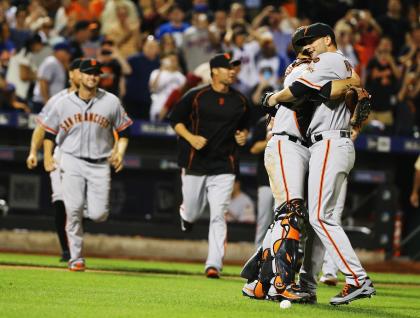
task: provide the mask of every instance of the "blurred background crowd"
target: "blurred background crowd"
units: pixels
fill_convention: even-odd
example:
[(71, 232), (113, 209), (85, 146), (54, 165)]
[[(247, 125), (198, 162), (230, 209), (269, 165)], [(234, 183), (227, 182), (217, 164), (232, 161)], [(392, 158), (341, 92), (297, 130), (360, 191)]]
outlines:
[[(373, 97), (373, 111), (367, 129), (371, 132), (419, 137), (420, 105), (419, 99), (420, 83), (420, 33), (419, 22), (420, 2), (415, 0), (335, 0), (285, 0), (281, 1), (251, 0), (236, 1), (208, 0), (90, 0), (0, 0), (0, 111), (10, 110), (37, 113), (48, 98), (68, 85), (66, 70), (71, 59), (82, 57), (96, 57), (102, 64), (101, 87), (119, 96), (132, 118), (164, 122), (168, 112), (184, 92), (190, 88), (210, 80), (208, 60), (217, 52), (230, 52), (242, 62), (235, 86), (256, 105), (262, 91), (282, 88), (284, 70), (295, 58), (291, 45), (291, 36), (297, 27), (319, 21), (328, 23), (334, 27), (339, 48), (351, 62), (360, 75), (366, 88)], [(255, 124), (261, 114), (256, 106), (253, 110), (253, 119)]]

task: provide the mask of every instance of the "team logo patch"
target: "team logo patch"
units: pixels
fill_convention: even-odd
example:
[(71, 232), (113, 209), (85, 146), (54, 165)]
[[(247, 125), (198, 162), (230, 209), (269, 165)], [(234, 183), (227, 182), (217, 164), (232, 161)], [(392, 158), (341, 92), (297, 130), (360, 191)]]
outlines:
[(220, 106), (223, 106), (225, 102), (225, 100), (222, 96), (222, 98), (219, 98), (218, 102)]

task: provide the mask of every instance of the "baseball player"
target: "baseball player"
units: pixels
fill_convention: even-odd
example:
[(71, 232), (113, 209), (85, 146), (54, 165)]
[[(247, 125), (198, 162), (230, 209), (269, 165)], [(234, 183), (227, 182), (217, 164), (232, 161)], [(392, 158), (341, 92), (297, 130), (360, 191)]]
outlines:
[[(55, 140), (61, 151), (61, 157), (59, 163), (62, 181), (62, 190), (67, 216), (66, 232), (68, 236), (71, 258), (68, 265), (71, 271), (85, 271), (85, 261), (82, 257), (83, 229), (82, 224), (83, 210), (86, 200), (89, 218), (97, 222), (106, 221), (109, 212), (110, 172), (110, 163), (118, 173), (123, 168), (123, 159), (128, 143), (128, 136), (127, 129), (132, 123), (123, 108), (118, 98), (114, 95), (98, 88), (100, 71), (100, 64), (94, 59), (86, 59), (80, 63), (80, 87), (78, 91), (69, 94), (59, 99), (45, 118), (39, 122), (46, 131), (44, 143), (44, 169), (49, 172), (56, 169), (56, 163), (52, 155)], [(116, 147), (114, 147), (113, 127), (119, 134), (119, 138)]]
[(182, 169), (182, 188), (183, 202), (180, 208), (181, 228), (184, 232), (190, 231), (194, 223), (200, 216), (208, 204), (210, 208), (209, 247), (208, 255), (205, 266), (205, 270), (207, 278), (218, 278), (222, 269), (226, 240), (226, 223), (224, 214), (229, 204), (237, 169), (237, 145), (242, 146), (246, 143), (248, 131), (248, 122), (249, 106), (245, 96), (230, 87), (235, 77), (235, 71), (229, 54), (220, 54), (213, 57), (210, 61), (210, 67), (212, 79), (211, 84), (192, 89), (184, 95), (180, 102), (175, 106), (170, 116), (171, 124), (179, 137), (178, 142), (179, 155), (178, 160), (179, 165)]
[[(304, 204), (304, 184), (309, 162), (309, 152), (305, 138), (305, 131), (310, 121), (314, 107), (309, 105), (301, 106), (310, 103), (305, 99), (294, 105), (281, 105), (275, 114), (274, 121), (271, 131), (272, 136), (268, 142), (265, 151), (265, 166), (269, 176), (270, 185), (277, 209), (276, 219), (264, 239), (262, 247), (262, 264), (258, 282), (254, 281), (244, 285), (243, 294), (247, 296), (259, 298), (267, 297), (274, 300), (285, 299), (296, 301), (304, 300), (309, 294), (296, 292), (290, 286), (294, 281), (298, 255), (298, 247), (301, 225), (306, 217), (306, 208)], [(298, 59), (290, 65), (286, 73), (284, 84), (287, 87), (299, 76), (311, 61), (309, 56), (301, 47), (296, 45), (297, 40), (304, 36), (304, 28), (299, 28), (292, 37), (292, 43)]]
[[(66, 219), (66, 215), (61, 188), (59, 169), (50, 172), (50, 174), (52, 193), (52, 202), (55, 213), (55, 221), (56, 229), (62, 251), (62, 256), (60, 261), (68, 261), (70, 258), (70, 253), (65, 229)], [(37, 118), (37, 122), (45, 117), (51, 109), (51, 107), (57, 100), (66, 95), (77, 90), (79, 85), (79, 70), (81, 59), (74, 59), (69, 66), (68, 78), (69, 76), (70, 87), (61, 91), (50, 98), (47, 103), (42, 109)], [(26, 162), (28, 169), (33, 169), (38, 165), (37, 154), (38, 150), (41, 148), (44, 138), (45, 132), (41, 125), (37, 124), (33, 132), (31, 139), (30, 153), (27, 158)], [(60, 152), (57, 146), (54, 151), (54, 158), (58, 163), (60, 156)]]
[(354, 164), (355, 155), (353, 143), (350, 139), (350, 112), (343, 101), (331, 99), (331, 80), (349, 78), (352, 74), (351, 65), (341, 52), (337, 50), (334, 32), (328, 25), (321, 23), (315, 23), (306, 28), (303, 38), (297, 44), (307, 43), (316, 57), (301, 76), (289, 87), (275, 94), (268, 94), (264, 100), (265, 106), (274, 106), (280, 102), (291, 101), (296, 98), (315, 91), (328, 99), (317, 107), (306, 134), (311, 141), (308, 183), (308, 194), (309, 220), (313, 230), (308, 232), (308, 238), (305, 245), (305, 254), (303, 263), (300, 273), (300, 282), (302, 289), (306, 289), (314, 295), (316, 290), (316, 280), (323, 257), (325, 248), (346, 278), (346, 284), (341, 292), (330, 300), (331, 305), (338, 305), (348, 303), (356, 299), (368, 297), (376, 293), (372, 282), (367, 275), (353, 249), (347, 236), (334, 215), (334, 208), (350, 171)]

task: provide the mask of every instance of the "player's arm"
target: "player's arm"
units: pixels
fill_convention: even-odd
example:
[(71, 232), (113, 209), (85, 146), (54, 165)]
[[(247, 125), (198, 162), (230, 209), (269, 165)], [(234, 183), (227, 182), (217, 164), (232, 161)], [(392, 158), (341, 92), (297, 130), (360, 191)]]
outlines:
[(195, 96), (195, 91), (190, 91), (185, 94), (177, 104), (173, 107), (169, 117), (171, 125), (178, 136), (185, 139), (194, 149), (199, 150), (206, 146), (207, 142), (206, 138), (202, 136), (194, 134), (188, 130), (187, 125), (191, 121), (190, 117), (192, 110), (192, 103)]
[(414, 207), (418, 208), (419, 206), (419, 201), (420, 181), (420, 156), (419, 156), (416, 162), (415, 166), (415, 170), (413, 184), (412, 192), (410, 196), (410, 202)]
[(204, 137), (199, 135), (195, 135), (190, 132), (186, 127), (184, 123), (178, 123), (173, 127), (177, 135), (178, 135), (183, 138), (188, 142), (189, 142), (191, 146), (197, 150), (199, 150), (203, 148), (207, 143), (207, 139)]
[(240, 99), (241, 97), (243, 103), (244, 111), (238, 124), (237, 129), (234, 136), (235, 138), (236, 143), (240, 146), (244, 146), (246, 144), (248, 137), (250, 125), (250, 105), (248, 100), (245, 96), (241, 95), (240, 94)]
[(117, 99), (118, 104), (113, 122), (114, 132), (118, 135), (114, 137), (116, 140), (116, 144), (114, 144), (113, 150), (109, 159), (109, 161), (114, 168), (116, 172), (122, 171), (123, 167), (123, 161), (126, 151), (128, 144), (129, 131), (127, 128), (132, 125), (133, 121), (131, 119), (127, 114), (123, 107)]
[(53, 157), (53, 150), (55, 146), (55, 141), (54, 143), (55, 135), (53, 134), (48, 132), (45, 134), (45, 138), (43, 143), (44, 149), (44, 167), (45, 171), (50, 172), (55, 170), (56, 168), (56, 163)]
[(28, 156), (26, 160), (26, 162), (28, 169), (32, 169), (36, 167), (38, 163), (37, 156), (37, 154), (38, 150), (42, 147), (43, 139), (44, 141), (45, 132), (41, 125), (36, 125), (36, 126), (32, 134), (31, 140), (30, 151)]
[(119, 133), (119, 137), (115, 144), (113, 151), (110, 158), (110, 162), (111, 164), (114, 168), (116, 173), (120, 172), (123, 168), (123, 161), (128, 145), (129, 140), (128, 138), (128, 134), (127, 130), (125, 130)]

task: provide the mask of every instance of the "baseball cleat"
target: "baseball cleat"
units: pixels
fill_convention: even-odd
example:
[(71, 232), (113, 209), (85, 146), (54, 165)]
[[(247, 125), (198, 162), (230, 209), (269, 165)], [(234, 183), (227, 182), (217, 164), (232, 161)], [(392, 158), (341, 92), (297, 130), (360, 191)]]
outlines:
[(72, 271), (76, 272), (79, 271), (85, 271), (86, 268), (84, 259), (82, 258), (80, 258), (73, 261), (70, 261), (68, 265), (69, 270)]
[(289, 300), (290, 302), (297, 303), (304, 303), (308, 302), (308, 301), (311, 296), (309, 293), (293, 286), (295, 285), (293, 284), (289, 286), (280, 290), (278, 289), (273, 285), (271, 285), (269, 290), (267, 294), (267, 298), (270, 300), (276, 301)]
[(321, 276), (319, 280), (321, 282), (329, 286), (336, 286), (338, 283), (338, 278), (334, 276), (331, 274), (326, 274), (322, 276)]
[(60, 262), (67, 262), (69, 261), (71, 257), (70, 256), (70, 252), (68, 251), (63, 251), (61, 258), (60, 257)]
[(191, 223), (187, 221), (186, 221), (180, 216), (181, 231), (185, 233), (190, 232), (191, 232), (193, 227), (193, 223)]
[(255, 294), (255, 290), (258, 282), (258, 280), (255, 280), (245, 284), (242, 289), (242, 292), (243, 296), (251, 298), (256, 298)]
[(208, 278), (215, 279), (219, 279), (220, 277), (219, 271), (215, 268), (214, 267), (210, 267), (206, 269), (205, 274), (206, 272), (206, 277)]
[(300, 294), (304, 293), (309, 295), (309, 296), (302, 300), (300, 303), (309, 304), (316, 304), (317, 302), (317, 296), (315, 291), (312, 291), (300, 285), (296, 284), (293, 284), (288, 287), (293, 290), (295, 293)]
[(334, 297), (330, 299), (330, 305), (337, 305), (348, 304), (352, 301), (363, 298), (371, 297), (371, 296), (376, 294), (376, 291), (374, 287), (372, 282), (368, 276), (365, 281), (361, 287), (358, 287), (350, 284), (346, 284), (343, 289), (339, 294)]

